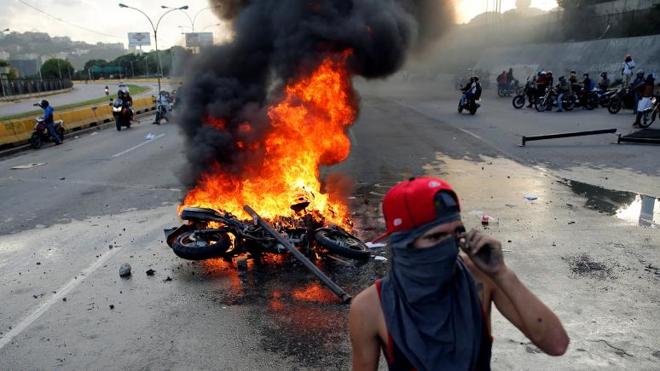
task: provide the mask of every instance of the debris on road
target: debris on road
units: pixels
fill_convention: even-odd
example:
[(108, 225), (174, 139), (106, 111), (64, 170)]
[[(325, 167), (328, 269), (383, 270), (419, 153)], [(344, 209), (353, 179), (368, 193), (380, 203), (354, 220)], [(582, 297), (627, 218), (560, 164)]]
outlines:
[(526, 194), (525, 193), (524, 198), (529, 201), (533, 201), (538, 200), (538, 196), (531, 194)]
[(131, 276), (131, 268), (130, 264), (126, 263), (125, 263), (121, 265), (119, 269), (119, 276), (123, 278), (126, 278)]
[(369, 249), (376, 249), (381, 248), (386, 246), (386, 244), (382, 243), (367, 242), (366, 245)]
[(374, 260), (379, 261), (386, 262), (388, 259), (382, 256), (376, 256), (375, 255)]
[(65, 177), (61, 177), (61, 178), (58, 179), (62, 181), (66, 179)]
[(149, 133), (145, 136), (145, 140), (153, 140), (155, 137), (156, 136), (152, 133)]
[(110, 310), (113, 310), (115, 306), (111, 304), (109, 306)]
[(151, 269), (150, 269), (146, 271), (146, 275), (149, 276), (154, 276), (155, 272), (155, 270)]
[(163, 282), (169, 282), (173, 280), (170, 276), (167, 276), (166, 279), (163, 280)]
[(30, 163), (32, 164), (14, 166), (14, 167), (10, 168), (13, 170), (17, 170), (28, 169), (40, 166), (46, 165), (48, 163)]

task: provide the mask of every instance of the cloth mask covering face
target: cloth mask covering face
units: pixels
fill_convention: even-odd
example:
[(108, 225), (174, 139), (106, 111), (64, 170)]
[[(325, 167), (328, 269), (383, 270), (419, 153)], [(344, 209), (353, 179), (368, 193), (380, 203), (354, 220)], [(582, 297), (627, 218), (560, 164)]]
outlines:
[(458, 254), (458, 246), (455, 238), (450, 237), (429, 248), (413, 248), (414, 240), (438, 224), (432, 223), (402, 236), (393, 236), (390, 245), (392, 252), (392, 268), (388, 276), (382, 280), (381, 301), (388, 331), (396, 345), (417, 370), (472, 370), (477, 365), (484, 328), (480, 302), (474, 281)]

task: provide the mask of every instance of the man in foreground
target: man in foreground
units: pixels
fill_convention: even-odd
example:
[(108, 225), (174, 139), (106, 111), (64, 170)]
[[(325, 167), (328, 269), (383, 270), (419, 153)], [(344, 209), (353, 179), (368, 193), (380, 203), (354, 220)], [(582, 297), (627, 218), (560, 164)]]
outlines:
[(492, 341), (491, 332), (491, 302), (514, 325), (545, 353), (552, 355), (563, 355), (570, 341), (557, 316), (525, 287), (504, 263), (500, 242), (476, 229), (467, 233), (461, 221), (459, 200), (450, 185), (440, 179), (424, 177), (399, 183), (388, 192), (383, 201), (383, 209), (392, 256), (392, 266), (388, 275), (355, 297), (349, 315), (350, 334), (353, 350), (353, 370), (377, 370), (381, 347), (391, 370), (489, 370)]

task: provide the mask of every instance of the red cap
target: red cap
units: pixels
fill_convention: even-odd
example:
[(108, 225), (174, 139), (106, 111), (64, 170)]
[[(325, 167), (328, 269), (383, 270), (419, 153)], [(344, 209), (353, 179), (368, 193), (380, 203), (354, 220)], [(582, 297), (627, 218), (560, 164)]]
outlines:
[[(453, 215), (460, 212), (460, 205), (456, 194), (450, 184), (440, 178), (426, 177), (419, 177), (398, 183), (388, 191), (383, 200), (382, 207), (386, 225), (386, 232), (374, 241), (382, 240), (393, 233), (409, 231), (434, 221), (446, 215)], [(447, 199), (444, 195), (452, 196)]]

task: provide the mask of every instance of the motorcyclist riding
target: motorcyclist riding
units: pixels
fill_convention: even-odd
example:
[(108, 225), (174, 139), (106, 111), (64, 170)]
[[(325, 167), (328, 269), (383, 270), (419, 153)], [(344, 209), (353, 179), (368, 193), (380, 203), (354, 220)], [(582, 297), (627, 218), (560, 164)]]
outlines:
[(156, 100), (156, 115), (153, 124), (160, 125), (162, 119), (169, 121), (167, 117), (167, 113), (170, 109), (170, 100), (166, 91), (161, 91), (158, 98)]
[(62, 140), (57, 133), (54, 126), (54, 109), (47, 100), (43, 100), (37, 105), (44, 110), (44, 118), (46, 127), (49, 133), (54, 139), (57, 145), (62, 144)]
[(465, 104), (466, 100), (479, 100), (482, 92), (482, 88), (477, 76), (473, 76), (468, 83), (462, 90), (464, 94), (461, 100), (461, 104)]
[(653, 95), (654, 89), (655, 79), (653, 74), (649, 74), (646, 78), (643, 83), (639, 84), (635, 89), (636, 96), (640, 96), (639, 97), (638, 107), (635, 107), (636, 111), (636, 119), (634, 123), (633, 122), (633, 127), (637, 128), (641, 126), (641, 119), (645, 111), (651, 107), (653, 103), (651, 99)]

